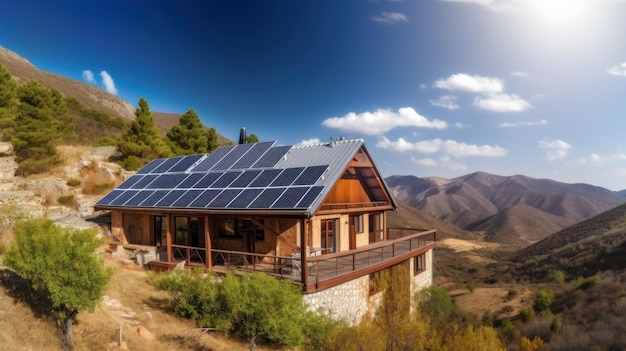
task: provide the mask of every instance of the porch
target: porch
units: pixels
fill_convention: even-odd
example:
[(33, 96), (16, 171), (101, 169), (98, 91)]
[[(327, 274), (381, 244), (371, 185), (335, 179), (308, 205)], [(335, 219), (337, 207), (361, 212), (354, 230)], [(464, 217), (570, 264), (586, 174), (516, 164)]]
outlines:
[(277, 277), (281, 279), (287, 279), (303, 285), (303, 290), (310, 293), (328, 288), (370, 273), (375, 272), (426, 252), (435, 247), (436, 239), (436, 230), (426, 230), (403, 228), (388, 228), (390, 235), (399, 239), (387, 240), (363, 246), (356, 249), (329, 254), (312, 256), (308, 254), (302, 260), (300, 251), (288, 256), (281, 256), (246, 252), (215, 249), (211, 249), (208, 256), (205, 248), (171, 244), (174, 262), (149, 261), (148, 266), (153, 270), (167, 270), (184, 261), (186, 267), (204, 267), (219, 273), (227, 272), (232, 268), (240, 272), (263, 272)]

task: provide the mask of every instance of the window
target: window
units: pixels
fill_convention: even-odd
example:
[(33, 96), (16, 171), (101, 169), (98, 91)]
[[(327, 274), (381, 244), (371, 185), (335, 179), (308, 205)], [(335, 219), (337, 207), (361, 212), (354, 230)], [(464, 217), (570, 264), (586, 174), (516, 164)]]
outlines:
[(167, 237), (167, 217), (163, 216), (153, 216), (153, 231), (154, 245), (158, 247), (166, 245)]
[(204, 217), (175, 217), (175, 231), (173, 240), (175, 245), (198, 247), (205, 247)]
[(365, 232), (364, 231), (364, 224), (363, 215), (358, 215), (354, 216), (350, 216), (349, 218), (350, 222), (350, 226), (354, 228), (354, 232), (357, 234)]
[(329, 220), (322, 220), (321, 222), (320, 241), (323, 254), (329, 254), (335, 252), (336, 244), (336, 231), (338, 220), (336, 219), (331, 219)]
[(417, 275), (425, 271), (426, 271), (426, 254), (424, 253), (414, 257), (414, 275)]
[[(218, 223), (219, 233), (220, 237), (241, 238), (245, 235), (254, 235), (255, 240), (260, 241), (264, 241), (264, 230), (262, 226), (257, 225), (256, 226), (252, 220), (228, 217), (217, 219)], [(255, 221), (262, 225), (264, 220), (260, 219)]]

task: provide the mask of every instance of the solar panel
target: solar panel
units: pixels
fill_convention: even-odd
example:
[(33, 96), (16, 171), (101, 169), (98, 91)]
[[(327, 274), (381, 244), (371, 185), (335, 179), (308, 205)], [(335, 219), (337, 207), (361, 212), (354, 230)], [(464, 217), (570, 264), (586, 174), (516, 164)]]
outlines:
[(158, 177), (158, 175), (151, 174), (143, 176), (143, 178), (139, 180), (129, 187), (131, 189), (144, 189)]
[(203, 191), (204, 190), (189, 190), (183, 195), (175, 201), (173, 202), (172, 207), (186, 207), (198, 197)]
[(241, 173), (242, 172), (226, 172), (209, 187), (214, 188), (225, 188), (237, 178)]
[(203, 157), (204, 157), (204, 154), (200, 154), (198, 155), (194, 155), (186, 156), (175, 165), (171, 168), (170, 168), (168, 172), (183, 172), (185, 171)]
[(309, 187), (291, 187), (286, 190), (281, 196), (272, 206), (272, 208), (294, 208), (299, 202), (305, 194), (309, 189)]
[(144, 174), (148, 173), (157, 167), (165, 161), (167, 159), (155, 159), (143, 167), (138, 171), (135, 173), (140, 174)]
[(156, 206), (158, 207), (167, 206), (171, 206), (180, 196), (184, 194), (185, 190), (172, 190), (165, 196), (159, 201), (157, 202)]
[(276, 142), (272, 141), (273, 142), (261, 142), (252, 144), (252, 148), (233, 165), (229, 168), (234, 169), (241, 169), (250, 168), (270, 147)]
[(278, 147), (274, 147), (268, 150), (251, 168), (260, 168), (271, 167), (275, 166), (278, 161), (291, 149), (291, 146), (282, 146)]
[(222, 174), (223, 173), (208, 173), (199, 181), (194, 185), (193, 184), (193, 188), (207, 188), (217, 180)]
[(96, 205), (108, 205), (120, 195), (124, 192), (123, 190), (119, 190), (115, 189), (99, 200)]
[(168, 159), (167, 159), (157, 167), (151, 171), (149, 172), (152, 173), (164, 173), (166, 172), (183, 158), (181, 157), (173, 157)]
[(232, 150), (236, 147), (234, 146), (224, 146), (220, 147), (214, 151), (210, 154), (195, 167), (189, 171), (197, 172), (201, 172), (210, 170), (214, 165)]
[(201, 179), (206, 175), (203, 173), (192, 173), (183, 181), (177, 185), (176, 184), (176, 188), (190, 188), (194, 185)]
[(116, 206), (120, 206), (125, 204), (126, 202), (127, 201), (137, 194), (138, 191), (131, 190), (127, 190), (112, 201), (111, 200), (110, 205)]
[(143, 178), (145, 176), (136, 174), (129, 178), (117, 187), (117, 189), (126, 189), (130, 188), (137, 182)]
[(247, 208), (269, 208), (278, 198), (285, 190), (285, 188), (266, 188)]
[(228, 186), (230, 187), (246, 187), (262, 172), (257, 170), (258, 171), (245, 171), (235, 180)]
[(276, 177), (280, 174), (281, 170), (279, 169), (266, 169), (268, 170), (263, 170), (263, 172), (249, 185), (252, 187), (265, 187), (269, 186), (270, 183), (275, 180)]
[(251, 149), (255, 144), (239, 144), (227, 155), (214, 166), (211, 170), (226, 170), (230, 169), (232, 165), (236, 163), (239, 159)]
[(147, 197), (141, 204), (142, 207), (150, 207), (154, 206), (165, 196), (169, 193), (169, 190), (156, 190), (151, 192), (153, 193)]
[(296, 168), (288, 168), (284, 169), (282, 173), (271, 183), (271, 186), (287, 186), (291, 185), (302, 172), (304, 169), (304, 167), (298, 167)]
[(300, 208), (308, 208), (315, 200), (319, 195), (323, 189), (325, 187), (321, 186), (315, 186), (310, 189), (298, 204), (297, 207)]
[(183, 182), (189, 175), (184, 173), (178, 173), (174, 174), (163, 174), (159, 176), (150, 184), (150, 188), (157, 189), (170, 189), (174, 188), (179, 184)]
[(217, 196), (215, 198), (208, 206), (209, 207), (219, 208), (223, 208), (227, 206), (237, 195), (243, 191), (240, 189), (226, 189), (223, 191)]
[(152, 191), (148, 190), (143, 190), (138, 192), (137, 193), (137, 194), (130, 199), (125, 203), (125, 206), (139, 206), (149, 195), (153, 193)]
[(217, 195), (223, 190), (219, 189), (209, 189), (207, 190), (206, 190), (199, 196), (193, 201), (191, 202), (190, 207), (199, 208), (205, 208), (210, 202), (214, 200)]
[(246, 208), (250, 203), (256, 199), (259, 194), (264, 190), (256, 187), (256, 189), (245, 189), (226, 207), (231, 208)]
[(322, 165), (318, 166), (311, 166), (306, 168), (293, 184), (296, 185), (311, 185), (315, 184), (325, 171), (329, 167), (326, 165)]

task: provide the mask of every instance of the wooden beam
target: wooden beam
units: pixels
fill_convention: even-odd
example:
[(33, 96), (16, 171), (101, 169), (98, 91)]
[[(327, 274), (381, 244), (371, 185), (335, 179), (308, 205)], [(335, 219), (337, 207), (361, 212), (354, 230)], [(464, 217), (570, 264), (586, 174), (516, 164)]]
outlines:
[(173, 262), (172, 241), (172, 230), (174, 227), (173, 220), (172, 222), (173, 217), (171, 214), (167, 214), (167, 221), (166, 238), (167, 258), (168, 262)]
[(205, 256), (206, 264), (208, 269), (212, 269), (212, 257), (211, 252), (212, 246), (210, 233), (209, 228), (210, 228), (209, 223), (210, 216), (205, 216), (204, 219), (204, 223), (205, 243)]

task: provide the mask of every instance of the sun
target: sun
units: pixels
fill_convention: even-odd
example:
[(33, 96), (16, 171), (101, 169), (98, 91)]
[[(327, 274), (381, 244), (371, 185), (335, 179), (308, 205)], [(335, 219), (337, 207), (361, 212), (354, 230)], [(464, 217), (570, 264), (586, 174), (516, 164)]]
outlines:
[(547, 30), (559, 32), (577, 30), (587, 26), (590, 21), (594, 20), (594, 13), (598, 6), (601, 6), (602, 1), (598, 2), (591, 0), (526, 0), (520, 3), (523, 4), (528, 12), (529, 18), (532, 22), (531, 25), (537, 25)]

